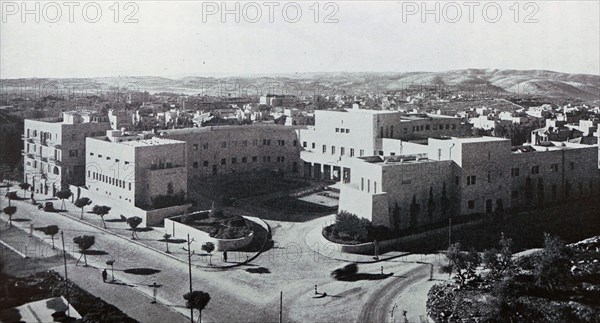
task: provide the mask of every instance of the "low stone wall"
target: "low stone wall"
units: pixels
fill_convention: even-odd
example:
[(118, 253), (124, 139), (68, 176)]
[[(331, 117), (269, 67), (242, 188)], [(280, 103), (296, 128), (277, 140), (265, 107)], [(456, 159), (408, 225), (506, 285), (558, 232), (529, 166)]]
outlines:
[[(414, 240), (422, 239), (430, 235), (435, 235), (441, 232), (447, 232), (449, 227), (443, 227), (436, 229), (432, 230), (398, 238), (389, 240), (378, 241), (379, 249), (383, 248), (393, 246), (404, 243), (410, 242)], [(339, 246), (339, 250), (346, 253), (365, 254), (370, 254), (374, 253), (374, 243), (372, 242), (352, 245), (340, 244), (327, 240), (330, 242)], [(453, 225), (453, 230), (471, 226), (478, 224), (486, 220), (484, 219)]]
[(176, 206), (153, 210), (143, 210), (126, 201), (112, 199), (103, 194), (81, 187), (70, 185), (70, 189), (73, 194), (71, 201), (76, 200), (78, 193), (80, 197), (88, 197), (93, 201), (92, 205), (106, 205), (111, 207), (111, 211), (107, 217), (108, 219), (113, 218), (119, 218), (121, 215), (128, 218), (135, 216), (142, 218), (142, 222), (139, 227), (152, 226), (160, 226), (165, 218), (172, 216), (179, 215), (186, 212), (191, 206), (191, 204)]
[[(194, 239), (196, 243), (193, 243), (191, 248), (198, 253), (202, 253), (201, 246), (207, 242), (212, 242), (215, 246), (215, 251), (227, 251), (240, 249), (250, 244), (254, 237), (254, 232), (252, 232), (247, 236), (236, 239), (219, 239), (211, 237), (208, 233), (179, 222), (182, 216), (175, 216), (177, 217), (165, 218), (164, 223), (165, 232), (171, 234), (173, 239), (187, 239), (187, 235), (189, 234), (190, 239)], [(247, 220), (254, 222), (246, 217), (243, 217)]]

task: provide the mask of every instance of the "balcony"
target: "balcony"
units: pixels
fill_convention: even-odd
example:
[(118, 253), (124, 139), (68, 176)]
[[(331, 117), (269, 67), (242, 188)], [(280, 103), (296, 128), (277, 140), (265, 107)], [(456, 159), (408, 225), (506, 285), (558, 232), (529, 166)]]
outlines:
[(49, 158), (50, 163), (52, 163), (58, 166), (61, 166), (62, 164), (63, 163), (59, 160), (55, 158)]

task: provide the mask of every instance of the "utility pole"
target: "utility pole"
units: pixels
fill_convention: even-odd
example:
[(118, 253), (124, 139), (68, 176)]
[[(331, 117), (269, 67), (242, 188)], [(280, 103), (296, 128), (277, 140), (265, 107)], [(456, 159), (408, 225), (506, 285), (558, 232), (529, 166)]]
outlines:
[[(190, 241), (189, 233), (187, 236), (188, 254), (189, 275), (189, 287), (190, 297), (192, 293), (192, 284), (191, 255), (192, 255), (190, 246), (193, 241), (194, 240)], [(190, 323), (194, 323), (193, 307), (191, 307), (190, 310), (191, 317), (190, 318)]]
[(282, 297), (283, 292), (281, 290), (280, 292), (280, 301), (279, 318), (279, 323), (280, 323), (284, 322), (282, 320), (282, 299), (283, 295)]
[(61, 236), (63, 252), (64, 265), (65, 273), (65, 282), (67, 294), (66, 300), (67, 298), (67, 316), (70, 317), (70, 305), (69, 296), (70, 298), (69, 291), (68, 277), (67, 270), (67, 262), (65, 245), (64, 240), (64, 233), (65, 232), (61, 231)]

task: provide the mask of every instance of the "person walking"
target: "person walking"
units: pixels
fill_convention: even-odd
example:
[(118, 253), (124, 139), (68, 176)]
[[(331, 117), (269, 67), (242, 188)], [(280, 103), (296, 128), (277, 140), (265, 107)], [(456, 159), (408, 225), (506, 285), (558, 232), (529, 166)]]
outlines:
[(106, 283), (107, 277), (107, 271), (105, 268), (102, 272), (102, 278), (104, 283)]
[(228, 258), (227, 255), (227, 251), (225, 251), (224, 250), (223, 255), (224, 262), (227, 262)]

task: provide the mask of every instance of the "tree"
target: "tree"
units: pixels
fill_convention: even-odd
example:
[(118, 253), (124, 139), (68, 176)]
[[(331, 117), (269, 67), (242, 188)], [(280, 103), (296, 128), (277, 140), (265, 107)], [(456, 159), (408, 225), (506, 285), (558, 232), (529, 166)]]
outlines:
[(427, 208), (428, 213), (429, 223), (432, 224), (435, 210), (435, 203), (433, 193), (433, 189), (434, 188), (430, 187), (428, 201), (428, 210)]
[(205, 292), (201, 291), (193, 291), (183, 295), (183, 297), (186, 301), (186, 308), (196, 309), (199, 311), (199, 315), (198, 322), (201, 322), (201, 318), (202, 310), (204, 309), (211, 299), (209, 294)]
[(10, 226), (8, 227), (12, 227), (12, 217), (16, 212), (17, 209), (16, 206), (8, 206), (3, 209), (3, 212), (8, 215), (9, 219), (8, 225)]
[(412, 228), (416, 227), (419, 213), (420, 211), (420, 207), (416, 199), (416, 194), (413, 194), (413, 198), (411, 203), (410, 206), (410, 224), (411, 228)]
[(210, 242), (205, 242), (201, 247), (202, 250), (207, 252), (209, 255), (209, 264), (212, 264), (211, 259), (212, 261), (212, 252), (214, 251), (215, 247), (214, 243)]
[(458, 242), (451, 245), (448, 249), (446, 253), (446, 257), (452, 267), (452, 269), (456, 274), (460, 285), (464, 286), (472, 279), (476, 277), (475, 270), (480, 262), (480, 258), (477, 252), (473, 249), (466, 253), (461, 250), (461, 246)]
[(570, 251), (566, 245), (566, 243), (558, 237), (545, 233), (544, 238), (544, 248), (540, 253), (535, 264), (534, 273), (538, 285), (553, 290), (559, 287), (563, 287), (567, 285), (571, 277), (570, 266)]
[(16, 191), (10, 191), (5, 194), (5, 196), (8, 200), (9, 206), (11, 206), (11, 200), (15, 200), (19, 198), (18, 197)]
[(442, 213), (444, 219), (448, 216), (448, 212), (450, 208), (450, 200), (447, 195), (446, 184), (444, 181), (442, 189), (442, 193), (440, 201), (440, 205)]
[(87, 261), (86, 254), (87, 250), (91, 248), (94, 245), (95, 241), (95, 236), (84, 235), (82, 236), (78, 236), (73, 239), (73, 242), (78, 245), (81, 254), (83, 255), (85, 263), (85, 266), (87, 266)]
[(142, 222), (142, 218), (141, 218), (137, 216), (133, 216), (135, 217), (131, 217), (127, 218), (127, 223), (130, 227), (132, 232), (132, 239), (136, 239), (137, 235), (136, 232), (137, 228)]
[(400, 208), (397, 201), (396, 201), (394, 205), (394, 207), (392, 211), (392, 219), (393, 227), (396, 231), (400, 230), (401, 221), (400, 220)]
[(43, 228), (43, 232), (47, 235), (50, 235), (52, 240), (52, 249), (55, 249), (54, 241), (54, 237), (59, 231), (59, 227), (56, 225), (50, 225)]
[(505, 237), (504, 233), (502, 233), (498, 244), (499, 248), (497, 249), (489, 249), (484, 252), (482, 259), (483, 264), (486, 268), (490, 269), (490, 274), (492, 278), (498, 278), (505, 274), (513, 269), (514, 263), (512, 256), (512, 239)]
[(169, 239), (171, 236), (170, 234), (166, 233), (163, 236), (163, 237), (166, 243), (166, 253), (170, 253), (169, 248), (169, 244), (168, 246)]
[(26, 192), (31, 186), (31, 184), (27, 183), (20, 183), (19, 186), (22, 190), (23, 188), (24, 194), (24, 198), (26, 198)]
[(72, 192), (68, 189), (63, 189), (56, 193), (56, 196), (62, 201), (61, 208), (62, 210), (66, 210), (65, 204), (64, 200), (69, 198), (70, 196), (71, 198)]
[(111, 207), (107, 206), (100, 206), (97, 208), (94, 207), (95, 211), (96, 214), (100, 216), (103, 224), (103, 226), (106, 230), (106, 225), (104, 220), (104, 216), (109, 213), (109, 212), (111, 209)]
[(75, 201), (75, 205), (79, 208), (81, 209), (81, 214), (80, 219), (83, 220), (84, 207), (90, 205), (91, 205), (92, 202), (93, 201), (86, 197), (81, 197)]

